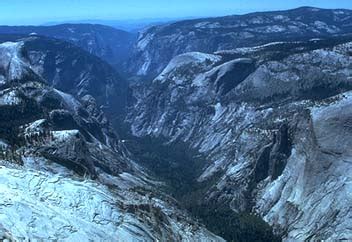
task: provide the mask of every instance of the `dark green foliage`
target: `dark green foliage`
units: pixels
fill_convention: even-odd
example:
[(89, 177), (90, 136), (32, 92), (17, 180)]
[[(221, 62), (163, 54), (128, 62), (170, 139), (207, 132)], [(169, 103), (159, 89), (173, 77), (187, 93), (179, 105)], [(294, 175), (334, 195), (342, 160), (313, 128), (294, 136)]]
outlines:
[(258, 241), (269, 242), (282, 241), (279, 237), (273, 235), (272, 230), (269, 225), (264, 222), (260, 217), (246, 213), (237, 214), (229, 208), (225, 207), (219, 207), (217, 206), (209, 207), (209, 205), (195, 206), (190, 209), (196, 216), (200, 218), (202, 222), (206, 225), (209, 230), (222, 237), (228, 241), (245, 242), (250, 241)]
[(187, 144), (183, 143), (174, 143), (169, 145), (165, 145), (165, 140), (151, 137), (139, 138), (128, 136), (127, 145), (130, 150), (135, 156), (136, 160), (148, 168), (157, 176), (167, 183), (167, 192), (176, 198), (181, 204), (185, 208), (199, 221), (203, 223), (209, 230), (229, 241), (237, 241), (241, 242), (250, 241), (280, 241), (280, 238), (274, 236), (271, 228), (260, 217), (246, 213), (238, 214), (233, 211), (226, 205), (213, 204), (213, 205), (203, 203), (204, 195), (210, 188), (221, 174), (215, 175), (212, 180), (203, 183), (199, 183), (195, 180), (200, 174), (207, 160), (194, 150), (191, 150)]
[(196, 152), (189, 150), (188, 146), (184, 143), (178, 143), (167, 146), (163, 145), (163, 141), (164, 140), (150, 137), (147, 137), (128, 142), (128, 147), (138, 160), (157, 176), (166, 181), (171, 189), (171, 194), (176, 197), (179, 197), (183, 194), (191, 192), (193, 188), (189, 185), (196, 182), (195, 180), (197, 175), (200, 171), (203, 160), (200, 157), (196, 158)]

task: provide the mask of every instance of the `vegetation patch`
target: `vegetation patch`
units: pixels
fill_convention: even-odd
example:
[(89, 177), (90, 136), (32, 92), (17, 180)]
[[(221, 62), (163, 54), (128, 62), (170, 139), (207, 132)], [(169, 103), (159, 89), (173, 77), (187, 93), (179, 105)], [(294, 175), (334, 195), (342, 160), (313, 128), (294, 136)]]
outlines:
[(166, 145), (166, 140), (148, 136), (149, 137), (138, 138), (129, 136), (129, 138), (126, 142), (128, 149), (135, 155), (135, 159), (141, 164), (149, 169), (155, 176), (159, 178), (167, 184), (165, 191), (177, 199), (182, 207), (188, 210), (191, 215), (198, 221), (202, 223), (211, 231), (229, 241), (243, 242), (246, 241), (263, 241), (265, 242), (280, 241), (280, 238), (273, 235), (272, 228), (258, 216), (247, 213), (237, 213), (231, 210), (228, 205), (224, 205), (203, 203), (204, 196), (221, 174), (217, 174), (212, 179), (202, 183), (196, 181), (197, 177), (201, 174), (206, 158), (194, 150), (190, 149), (186, 143), (179, 142)]

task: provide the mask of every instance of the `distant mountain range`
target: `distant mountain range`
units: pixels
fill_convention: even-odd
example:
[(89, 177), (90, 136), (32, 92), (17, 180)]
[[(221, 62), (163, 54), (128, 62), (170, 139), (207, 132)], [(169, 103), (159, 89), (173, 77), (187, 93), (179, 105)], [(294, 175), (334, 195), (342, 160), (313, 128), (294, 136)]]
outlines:
[(67, 23), (72, 24), (97, 24), (109, 26), (129, 32), (136, 33), (146, 28), (158, 25), (175, 22), (186, 19), (193, 19), (196, 17), (184, 17), (182, 18), (163, 18), (141, 19), (119, 20), (104, 20), (94, 19), (66, 21), (46, 22), (48, 23), (41, 24), (44, 26), (48, 26), (59, 25)]
[(140, 34), (132, 55), (131, 60), (134, 64), (129, 65), (131, 73), (136, 73), (139, 75), (146, 76), (150, 75), (154, 77), (163, 70), (171, 59), (175, 56), (184, 53), (194, 51), (199, 51), (209, 53), (222, 50), (227, 50), (240, 47), (246, 47), (269, 43), (269, 42), (280, 41), (308, 40), (310, 38), (322, 38), (352, 32), (352, 10), (345, 10), (341, 9), (333, 10), (308, 7), (302, 7), (300, 8), (284, 11), (263, 12), (212, 18), (207, 18), (181, 21), (174, 23), (157, 26), (152, 27)]

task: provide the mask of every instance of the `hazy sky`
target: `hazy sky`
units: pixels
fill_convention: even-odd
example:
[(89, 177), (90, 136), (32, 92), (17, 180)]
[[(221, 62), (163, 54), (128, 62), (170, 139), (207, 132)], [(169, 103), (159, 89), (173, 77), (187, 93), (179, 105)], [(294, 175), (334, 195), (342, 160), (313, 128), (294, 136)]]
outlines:
[(215, 16), (244, 13), (255, 11), (286, 9), (302, 6), (312, 6), (326, 8), (345, 8), (352, 9), (352, 0), (0, 0), (0, 25), (7, 24), (38, 24), (51, 21), (57, 21), (87, 19), (112, 19), (116, 20), (127, 19), (158, 18), (169, 18), (207, 16)]

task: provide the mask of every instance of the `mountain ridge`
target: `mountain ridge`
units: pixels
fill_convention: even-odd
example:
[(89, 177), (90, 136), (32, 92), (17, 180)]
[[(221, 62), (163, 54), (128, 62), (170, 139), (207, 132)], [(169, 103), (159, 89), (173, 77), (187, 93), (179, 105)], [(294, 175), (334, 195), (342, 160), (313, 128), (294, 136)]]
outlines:
[[(302, 7), (296, 9), (190, 20), (152, 27), (141, 32), (138, 40), (126, 38), (113, 47), (121, 34), (99, 25), (67, 25), (45, 28), (41, 34), (28, 31), (42, 27), (29, 27), (26, 33), (22, 27), (6, 35), (0, 34), (0, 187), (0, 236), (11, 240), (31, 238), (72, 240), (83, 239), (109, 240), (186, 241), (266, 241), (341, 240), (352, 238), (351, 222), (352, 214), (350, 192), (352, 188), (351, 165), (352, 70), (352, 10)], [(0, 26), (0, 33), (12, 28)], [(123, 56), (118, 56), (120, 47), (125, 51)], [(88, 44), (94, 39), (93, 48)]]
[(128, 58), (130, 49), (135, 40), (135, 34), (129, 33), (125, 31), (116, 29), (108, 26), (96, 24), (60, 24), (62, 25), (48, 26), (0, 26), (0, 34), (42, 35), (47, 37), (60, 39), (71, 43), (101, 58), (109, 63), (118, 70), (124, 61)]
[[(326, 239), (338, 239), (352, 236), (348, 226), (348, 215), (351, 211), (343, 201), (339, 202), (334, 199), (324, 200), (329, 206), (320, 209), (319, 201), (328, 188), (331, 196), (344, 196), (340, 186), (348, 186), (350, 178), (349, 174), (339, 169), (337, 164), (329, 169), (325, 168), (335, 161), (347, 170), (342, 158), (348, 155), (348, 149), (346, 145), (337, 152), (343, 157), (336, 156), (332, 159), (323, 147), (330, 147), (333, 154), (337, 148), (328, 137), (333, 134), (348, 143), (350, 141), (334, 123), (345, 122), (349, 114), (340, 120), (342, 108), (332, 112), (333, 107), (347, 107), (351, 100), (351, 41), (351, 36), (340, 43), (326, 40), (313, 40), (295, 44), (297, 49), (292, 48), (292, 43), (276, 43), (258, 48), (239, 48), (232, 58), (221, 53), (212, 54), (188, 53), (175, 57), (159, 76), (149, 83), (139, 83), (132, 87), (135, 100), (127, 118), (132, 134), (138, 137), (153, 137), (166, 140), (164, 146), (173, 147), (179, 142), (184, 142), (192, 149), (200, 153), (204, 157), (202, 173), (198, 175), (196, 183), (209, 183), (210, 187), (197, 196), (195, 204), (202, 204), (204, 209), (213, 205), (218, 208), (229, 207), (238, 217), (243, 211), (258, 214), (273, 227), (275, 232), (285, 240)], [(322, 177), (327, 172), (329, 178), (314, 182), (315, 173)], [(340, 210), (339, 223), (335, 224), (335, 210)], [(335, 175), (343, 180), (335, 181)], [(231, 240), (233, 234), (224, 238)], [(330, 181), (337, 186), (330, 187)], [(334, 233), (335, 229), (339, 229), (340, 233)], [(215, 226), (214, 230), (222, 229)], [(315, 224), (327, 224), (319, 226)]]
[(170, 24), (151, 27), (140, 34), (131, 57), (135, 65), (131, 65), (130, 72), (142, 76), (153, 78), (160, 73), (170, 60), (176, 55), (188, 52), (195, 51), (210, 53), (221, 50), (226, 50), (241, 47), (247, 47), (279, 41), (307, 40), (311, 38), (321, 38), (349, 33), (352, 31), (348, 21), (352, 14), (352, 10), (335, 10), (312, 8), (299, 8), (294, 10), (255, 13), (243, 15), (237, 15), (214, 18), (207, 18), (183, 21)]
[(87, 94), (79, 99), (47, 85), (48, 82), (36, 74), (28, 60), (24, 41), (0, 43), (0, 124), (0, 181), (1, 204), (0, 239), (23, 240), (30, 238), (45, 240), (57, 239), (70, 240), (84, 239), (82, 240), (112, 240), (119, 238), (129, 241), (139, 238), (147, 241), (162, 240), (187, 240), (191, 238), (200, 240), (209, 239), (216, 241), (223, 241), (192, 219), (165, 194), (158, 192), (160, 185), (129, 157), (128, 152), (104, 117), (104, 113), (97, 106), (93, 97)]

